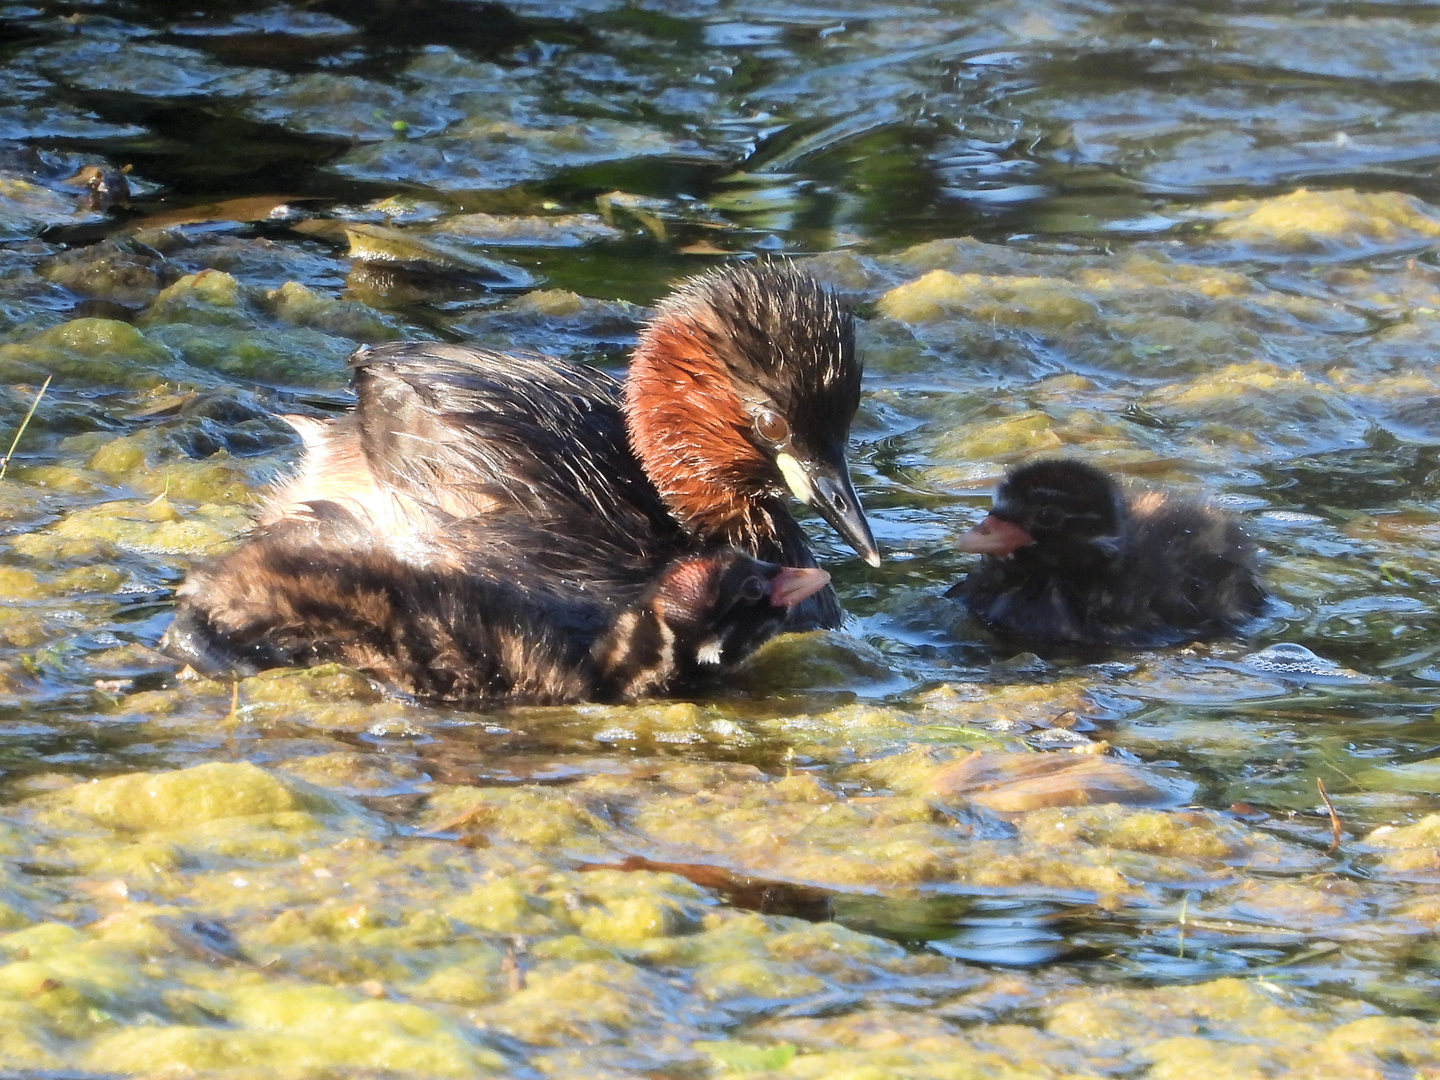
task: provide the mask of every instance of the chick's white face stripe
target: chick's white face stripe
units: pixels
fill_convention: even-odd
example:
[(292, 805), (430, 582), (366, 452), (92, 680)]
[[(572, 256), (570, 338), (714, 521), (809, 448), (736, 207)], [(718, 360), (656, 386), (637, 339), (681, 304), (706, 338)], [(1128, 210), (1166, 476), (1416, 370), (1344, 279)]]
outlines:
[(800, 503), (807, 505), (811, 503), (813, 495), (809, 478), (798, 460), (791, 454), (783, 452), (776, 456), (776, 462), (789, 490)]
[(718, 666), (722, 663), (723, 645), (721, 639), (717, 637), (704, 642), (698, 649), (696, 653), (696, 659), (698, 663), (710, 666)]

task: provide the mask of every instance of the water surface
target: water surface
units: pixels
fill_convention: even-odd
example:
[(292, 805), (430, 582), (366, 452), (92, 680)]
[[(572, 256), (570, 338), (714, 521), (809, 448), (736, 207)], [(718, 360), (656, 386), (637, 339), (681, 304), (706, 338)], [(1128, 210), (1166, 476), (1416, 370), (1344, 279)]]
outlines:
[[(1432, 5), (1023, 3), (568, 3), (54, 4), (0, 4), (0, 426), (7, 446), (47, 375), (52, 379), (0, 483), (0, 854), (0, 1068), (140, 1075), (168, 1063), (206, 1075), (451, 1075), (1112, 1076), (1423, 1076), (1438, 1065), (1435, 851), (1440, 841), (1440, 512), (1440, 189), (1440, 16)], [(430, 336), (576, 356), (620, 373), (644, 310), (678, 278), (741, 257), (798, 258), (857, 307), (868, 373), (850, 461), (888, 561), (872, 572), (813, 517), (806, 524), (851, 616), (843, 632), (777, 641), (725, 692), (698, 702), (463, 713), (389, 698), (350, 672), (273, 673), (232, 686), (180, 678), (154, 648), (187, 565), (240, 534), (257, 493), (297, 452), (280, 412), (326, 415), (346, 406), (344, 357), (361, 342)], [(1060, 451), (1233, 508), (1263, 548), (1275, 604), (1245, 639), (1097, 657), (1015, 655), (941, 595), (970, 563), (952, 548), (1009, 464)], [(1058, 777), (986, 791), (965, 780), (972, 751), (1024, 773), (1028, 754), (1067, 755)]]

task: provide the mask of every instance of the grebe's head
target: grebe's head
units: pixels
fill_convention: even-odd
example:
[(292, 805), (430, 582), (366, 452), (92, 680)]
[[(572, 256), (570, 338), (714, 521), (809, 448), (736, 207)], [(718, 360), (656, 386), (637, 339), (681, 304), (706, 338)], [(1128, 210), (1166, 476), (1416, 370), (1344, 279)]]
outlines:
[(592, 652), (610, 696), (629, 699), (733, 668), (779, 630), (790, 607), (809, 598), (830, 583), (830, 576), (822, 569), (785, 567), (751, 557), (730, 547), (677, 559), (668, 565), (635, 606), (620, 615), (607, 633), (597, 641)]
[(1125, 511), (1123, 494), (1110, 476), (1094, 467), (1071, 459), (1045, 459), (1009, 472), (997, 490), (990, 515), (956, 542), (960, 550), (1004, 558), (1023, 551), (1026, 558), (1075, 569), (1095, 566), (1113, 560), (1122, 548)]
[(862, 366), (855, 352), (853, 320), (828, 291), (787, 264), (737, 265), (688, 280), (660, 305), (640, 338), (626, 383), (626, 415), (634, 450), (674, 513), (695, 530), (729, 540), (743, 535), (756, 500), (786, 490), (824, 517), (871, 565), (879, 565), (879, 552), (851, 482), (845, 454), (850, 424), (858, 407)]

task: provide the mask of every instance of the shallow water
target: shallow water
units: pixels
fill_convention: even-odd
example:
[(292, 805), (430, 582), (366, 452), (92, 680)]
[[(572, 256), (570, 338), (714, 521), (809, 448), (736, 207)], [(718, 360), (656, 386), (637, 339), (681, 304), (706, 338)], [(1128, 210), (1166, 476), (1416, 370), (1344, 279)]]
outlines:
[[(834, 1076), (1426, 1076), (1440, 1065), (1440, 903), (1440, 607), (1440, 209), (1440, 14), (1430, 5), (869, 4), (410, 3), (0, 5), (0, 428), (7, 446), (46, 377), (53, 378), (0, 481), (0, 1028), (0, 1069), (138, 1074), (169, 1066), (205, 1075)], [(619, 372), (645, 308), (675, 280), (734, 255), (795, 256), (857, 307), (868, 374), (850, 460), (887, 563), (872, 572), (817, 520), (806, 523), (851, 615), (844, 632), (775, 641), (724, 694), (696, 702), (463, 713), (394, 700), (347, 671), (272, 673), (232, 686), (182, 678), (153, 650), (188, 564), (243, 531), (255, 495), (297, 452), (280, 412), (327, 414), (345, 406), (344, 357), (362, 341), (436, 336), (578, 356)], [(997, 646), (942, 594), (970, 563), (952, 547), (1009, 463), (1061, 451), (1230, 506), (1263, 547), (1275, 604), (1247, 638), (1152, 652), (1038, 657)]]

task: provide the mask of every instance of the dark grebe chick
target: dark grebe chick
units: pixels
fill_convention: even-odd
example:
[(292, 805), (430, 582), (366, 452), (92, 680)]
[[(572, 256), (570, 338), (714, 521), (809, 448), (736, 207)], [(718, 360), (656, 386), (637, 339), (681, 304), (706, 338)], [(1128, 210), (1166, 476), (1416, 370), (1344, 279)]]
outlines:
[(1007, 638), (1041, 642), (1150, 648), (1229, 633), (1262, 612), (1268, 596), (1258, 575), (1255, 550), (1234, 516), (1218, 508), (1152, 491), (1127, 496), (1107, 473), (1072, 459), (1041, 460), (1009, 472), (998, 488), (990, 515), (958, 539), (959, 550), (986, 555), (981, 565), (946, 594), (964, 599), (972, 612), (995, 633)]
[(694, 688), (735, 667), (782, 628), (788, 610), (826, 587), (830, 576), (822, 569), (785, 567), (763, 562), (730, 548), (678, 559), (668, 567), (632, 608), (622, 613), (590, 650), (606, 699), (625, 700), (673, 692), (677, 688)]
[(447, 569), (410, 565), (371, 539), (357, 518), (334, 504), (320, 503), (308, 518), (293, 516), (265, 528), (230, 557), (199, 569), (184, 586), (187, 596), (204, 595), (207, 604), (185, 603), (166, 638), (173, 654), (210, 675), (251, 674), (268, 667), (338, 662), (358, 669), (402, 691), (440, 701), (467, 704), (621, 701), (691, 689), (738, 664), (782, 626), (787, 610), (825, 587), (830, 576), (817, 568), (785, 568), (724, 548), (682, 557), (667, 565), (650, 585), (606, 626), (601, 607), (536, 596), (522, 587)]

